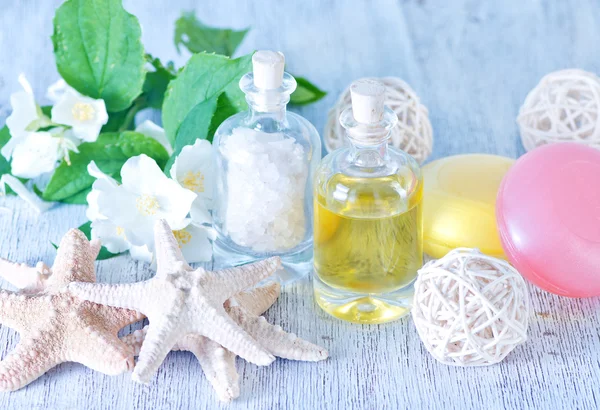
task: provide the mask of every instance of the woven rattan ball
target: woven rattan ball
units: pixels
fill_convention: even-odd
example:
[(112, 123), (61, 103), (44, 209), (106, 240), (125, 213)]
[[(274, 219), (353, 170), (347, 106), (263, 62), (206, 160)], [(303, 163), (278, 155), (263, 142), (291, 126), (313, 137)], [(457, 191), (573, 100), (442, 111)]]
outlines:
[(563, 142), (577, 142), (600, 149), (600, 126), (599, 121), (600, 99), (600, 78), (592, 73), (576, 69), (569, 69), (553, 72), (543, 77), (539, 84), (528, 94), (517, 118), (524, 147), (528, 151), (538, 146), (550, 143)]
[[(391, 144), (396, 147), (410, 154), (420, 163), (424, 162), (427, 157), (431, 154), (433, 142), (432, 128), (428, 115), (428, 109), (420, 103), (420, 99), (411, 87), (399, 78), (393, 77), (384, 77), (382, 78), (370, 78), (382, 82), (386, 87), (386, 99), (385, 104), (391, 108), (398, 116), (398, 124), (391, 132)], [(341, 95), (334, 107), (329, 111), (328, 118), (324, 134), (325, 146), (329, 152), (341, 147), (346, 143), (345, 131), (339, 122), (340, 113), (351, 106), (350, 86)]]
[(419, 335), (428, 351), (439, 361), (445, 364), (461, 366), (482, 366), (500, 362), (518, 345), (526, 341), (529, 315), (529, 296), (525, 282), (518, 272), (506, 262), (483, 254), (473, 249), (459, 248), (450, 252), (443, 258), (429, 262), (419, 272), (415, 287), (412, 316)]

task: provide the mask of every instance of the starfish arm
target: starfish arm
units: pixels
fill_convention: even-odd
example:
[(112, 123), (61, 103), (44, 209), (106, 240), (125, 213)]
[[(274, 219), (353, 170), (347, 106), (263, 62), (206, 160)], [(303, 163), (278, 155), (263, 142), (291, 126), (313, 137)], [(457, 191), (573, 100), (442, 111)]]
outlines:
[(148, 281), (140, 282), (128, 284), (107, 284), (87, 283), (79, 282), (71, 283), (68, 288), (74, 295), (82, 299), (99, 304), (128, 309), (135, 310), (143, 312), (144, 303)]
[(203, 276), (203, 280), (208, 288), (218, 290), (218, 294), (214, 297), (224, 300), (223, 301), (238, 293), (255, 285), (262, 280), (272, 275), (281, 265), (280, 257), (272, 257), (267, 259), (254, 263), (213, 272), (206, 271)]
[(29, 292), (34, 292), (41, 291), (45, 285), (45, 281), (51, 273), (50, 268), (42, 262), (39, 262), (35, 267), (31, 267), (25, 264), (16, 263), (0, 258), (0, 276), (19, 289), (23, 289)]
[(50, 305), (44, 302), (43, 298), (36, 298), (14, 292), (4, 290), (0, 290), (0, 323), (20, 332), (25, 331), (30, 328), (30, 320), (33, 315), (42, 315), (47, 314), (48, 318), (51, 316)]
[(191, 271), (192, 269), (187, 263), (184, 258), (178, 243), (171, 229), (165, 220), (160, 220), (155, 223), (154, 233), (155, 237), (156, 258), (157, 264), (157, 271), (156, 276), (159, 277), (182, 270)]
[[(93, 370), (109, 375), (117, 375), (134, 369), (134, 354), (133, 349), (126, 344), (119, 340), (117, 336), (99, 329), (92, 329), (84, 331), (83, 335), (80, 335), (80, 339), (86, 339), (90, 342), (80, 346), (75, 350), (70, 352), (68, 357), (69, 361), (77, 362)], [(89, 346), (94, 346), (91, 350)]]
[[(147, 325), (140, 329), (136, 330), (131, 333), (120, 338), (122, 342), (123, 342), (133, 349), (134, 356), (139, 356), (140, 351), (147, 334), (149, 326)], [(188, 349), (181, 348), (178, 342), (170, 349), (173, 351), (183, 351)]]
[(273, 305), (277, 299), (280, 293), (280, 284), (274, 281), (273, 283), (250, 290), (239, 293), (226, 302), (226, 306), (236, 304), (229, 302), (234, 300), (237, 304), (242, 306), (251, 313), (255, 315), (261, 315)]
[(21, 339), (14, 350), (0, 363), (0, 391), (15, 391), (27, 385), (41, 376), (50, 369), (54, 367), (63, 361), (59, 353), (51, 350), (53, 346), (50, 342), (46, 341), (30, 339)]
[(264, 317), (254, 315), (247, 311), (241, 307), (231, 307), (228, 312), (232, 318), (263, 346), (270, 352), (276, 356), (287, 359), (306, 361), (318, 361), (326, 359), (329, 356), (327, 350), (297, 337), (296, 335), (285, 332), (280, 327), (269, 324)]
[(148, 383), (150, 379), (160, 366), (177, 341), (178, 330), (176, 322), (171, 321), (167, 316), (156, 318), (149, 317), (150, 323), (139, 353), (138, 361), (134, 369), (132, 376), (133, 380), (140, 383)]
[[(220, 400), (228, 402), (239, 396), (239, 377), (235, 368), (235, 355), (218, 344), (207, 338), (199, 335), (188, 335), (173, 346), (172, 351), (190, 351), (195, 355), (201, 366), (207, 378), (217, 393)], [(148, 325), (142, 329), (137, 330), (121, 338), (121, 340), (131, 348), (136, 356), (139, 354), (148, 330)]]
[(91, 254), (95, 260), (98, 256), (102, 246), (101, 242), (99, 239), (95, 239), (91, 241), (90, 242), (90, 250)]
[(107, 328), (116, 335), (124, 327), (142, 320), (146, 317), (144, 315), (135, 310), (120, 308), (104, 305), (94, 303), (90, 303), (90, 309), (100, 318)]
[(235, 323), (222, 306), (218, 306), (215, 310), (206, 316), (206, 320), (202, 321), (202, 326), (198, 326), (195, 332), (211, 339), (222, 346), (246, 360), (257, 365), (264, 366), (271, 364), (275, 358), (255, 340), (247, 333)]
[[(79, 347), (75, 350), (70, 352), (68, 356), (69, 361), (77, 362), (93, 370), (109, 375), (117, 375), (134, 369), (134, 353), (132, 348), (118, 339), (117, 336), (97, 329), (85, 330), (83, 335), (80, 335), (80, 339), (86, 339), (90, 342)], [(90, 350), (90, 346), (94, 346)]]
[(53, 274), (49, 279), (49, 285), (58, 286), (65, 286), (71, 282), (95, 282), (96, 278), (94, 262), (96, 257), (95, 251), (85, 235), (80, 231), (76, 229), (72, 229), (65, 234), (60, 243), (52, 269)]
[(205, 337), (197, 335), (189, 335), (182, 340), (178, 345), (178, 349), (192, 352), (196, 357), (200, 364), (208, 380), (215, 390), (220, 400), (224, 402), (229, 402), (238, 397), (240, 393), (239, 382), (239, 377), (235, 367), (235, 355), (217, 343)]
[(135, 312), (129, 310), (100, 305), (89, 302), (81, 302), (77, 318), (78, 328), (77, 341), (69, 351), (68, 359), (82, 364), (94, 370), (111, 375), (116, 375), (134, 368), (133, 349), (118, 338), (118, 331), (126, 325), (140, 319), (140, 315)]

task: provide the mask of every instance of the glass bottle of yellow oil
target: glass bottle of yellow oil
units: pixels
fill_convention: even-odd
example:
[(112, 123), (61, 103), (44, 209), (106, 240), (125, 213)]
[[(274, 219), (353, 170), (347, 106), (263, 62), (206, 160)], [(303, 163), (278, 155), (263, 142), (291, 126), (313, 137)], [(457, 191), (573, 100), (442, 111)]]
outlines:
[(333, 152), (323, 159), (316, 173), (314, 187), (314, 291), (317, 303), (328, 313), (340, 319), (358, 323), (382, 323), (398, 319), (408, 313), (412, 299), (413, 284), (418, 270), (422, 265), (422, 210), (421, 203), (423, 187), (420, 166), (409, 154), (388, 146), (390, 131), (397, 123), (397, 115), (385, 105), (385, 86), (377, 81), (364, 79), (354, 82), (351, 87), (352, 106), (341, 113), (340, 122), (346, 130), (349, 145)]

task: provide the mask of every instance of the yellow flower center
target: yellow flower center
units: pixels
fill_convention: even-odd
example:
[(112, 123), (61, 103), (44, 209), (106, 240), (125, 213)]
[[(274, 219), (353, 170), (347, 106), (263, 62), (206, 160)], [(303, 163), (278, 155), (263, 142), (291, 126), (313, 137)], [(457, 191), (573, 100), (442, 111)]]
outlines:
[(123, 228), (119, 226), (116, 227), (116, 232), (118, 236), (124, 236), (122, 237), (126, 238), (125, 236), (125, 232)]
[(173, 231), (173, 234), (177, 241), (180, 248), (184, 245), (188, 244), (191, 240), (193, 236), (186, 230), (185, 229), (181, 230)]
[(72, 114), (75, 119), (79, 121), (88, 121), (94, 119), (95, 115), (95, 111), (91, 104), (78, 102), (74, 104), (72, 110)]
[(155, 215), (160, 208), (159, 202), (155, 196), (144, 194), (136, 199), (136, 206), (139, 212), (144, 216)]
[(184, 188), (188, 189), (194, 192), (199, 193), (204, 192), (205, 189), (204, 184), (204, 175), (200, 172), (196, 172), (188, 171), (183, 177), (181, 182)]

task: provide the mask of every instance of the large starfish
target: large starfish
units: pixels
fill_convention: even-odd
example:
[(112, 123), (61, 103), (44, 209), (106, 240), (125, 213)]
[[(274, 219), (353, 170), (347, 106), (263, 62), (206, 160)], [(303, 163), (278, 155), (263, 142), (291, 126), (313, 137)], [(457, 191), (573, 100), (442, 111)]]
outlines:
[(111, 375), (118, 374), (133, 368), (133, 350), (118, 339), (117, 334), (120, 329), (144, 318), (138, 312), (96, 304), (76, 298), (66, 287), (71, 282), (95, 282), (94, 261), (100, 249), (99, 242), (94, 241), (90, 243), (82, 232), (73, 229), (63, 237), (52, 269), (40, 262), (35, 268), (0, 259), (0, 276), (22, 290), (15, 292), (0, 290), (0, 323), (17, 330), (21, 337), (16, 347), (0, 364), (0, 390), (10, 391), (22, 388), (58, 364), (69, 361), (80, 363), (95, 370)]
[[(79, 297), (98, 303), (137, 310), (146, 315), (150, 322), (132, 378), (146, 384), (175, 345), (182, 346), (190, 336), (204, 336), (244, 359), (258, 365), (269, 365), (274, 359), (271, 349), (277, 354), (276, 340), (269, 341), (269, 348), (257, 341), (271, 338), (279, 329), (256, 326), (256, 334), (250, 335), (226, 312), (224, 304), (231, 297), (252, 286), (274, 273), (280, 265), (280, 260), (276, 257), (252, 264), (213, 272), (201, 268), (194, 270), (186, 262), (168, 224), (163, 220), (156, 222), (155, 235), (157, 270), (156, 276), (144, 282), (120, 285), (76, 283), (70, 285), (70, 289)], [(246, 320), (253, 320), (252, 315)], [(231, 309), (230, 314), (237, 310)]]
[[(247, 292), (243, 292), (226, 301), (224, 306), (229, 315), (273, 355), (287, 359), (309, 361), (317, 361), (326, 359), (328, 354), (325, 349), (298, 338), (294, 335), (284, 332), (280, 327), (271, 325), (261, 316), (277, 299), (281, 288), (277, 282)], [(207, 378), (215, 390), (220, 400), (228, 402), (239, 396), (239, 377), (235, 368), (235, 361), (236, 355), (210, 339), (199, 335), (193, 334), (184, 337), (173, 346), (172, 350), (190, 351), (196, 356)], [(138, 355), (148, 330), (147, 326), (122, 338), (122, 340), (134, 349), (136, 355)]]

